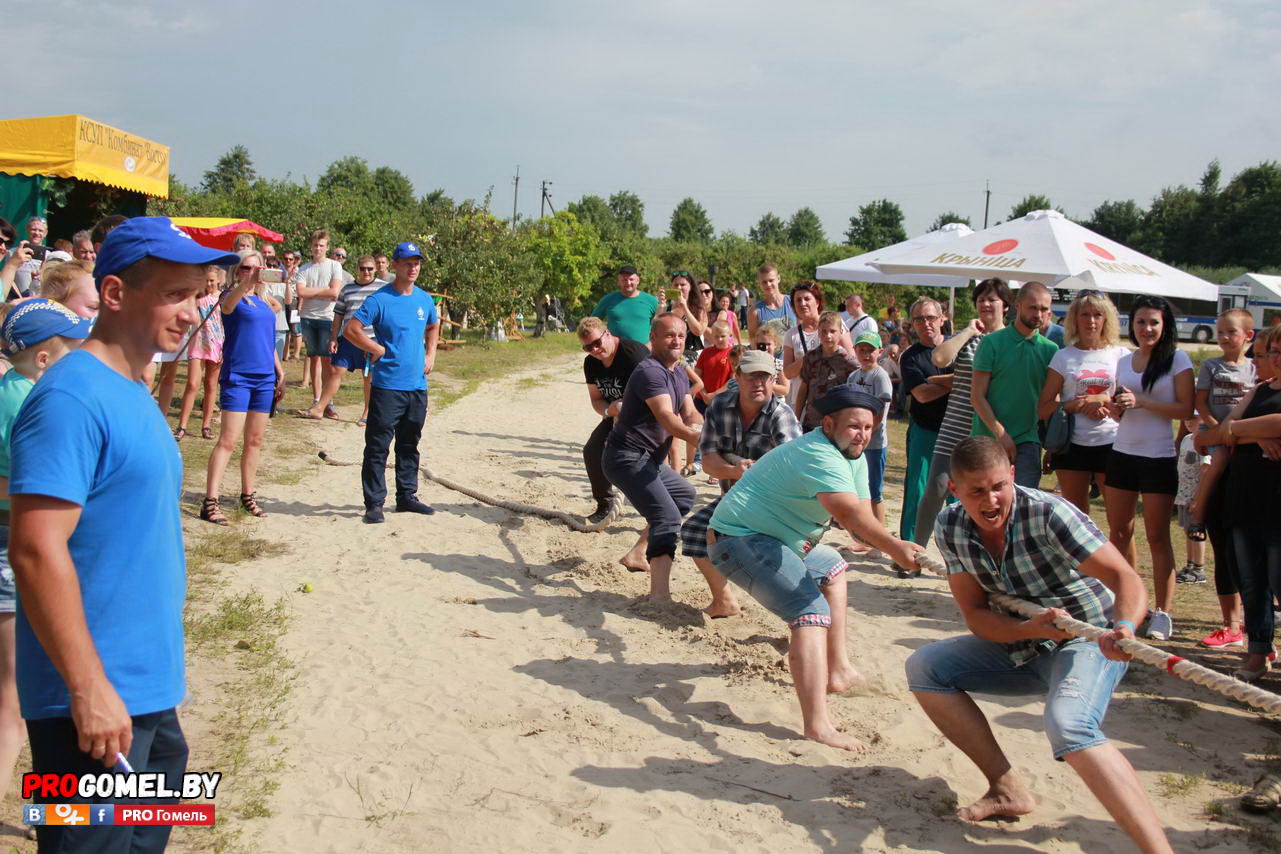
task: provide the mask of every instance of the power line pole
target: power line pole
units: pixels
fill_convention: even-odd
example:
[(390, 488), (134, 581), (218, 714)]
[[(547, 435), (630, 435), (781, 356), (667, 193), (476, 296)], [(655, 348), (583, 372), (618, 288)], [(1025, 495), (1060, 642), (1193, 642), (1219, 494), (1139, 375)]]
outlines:
[(549, 189), (553, 182), (544, 180), (541, 185), (541, 190), (542, 196), (540, 202), (540, 220), (544, 215), (544, 206), (552, 211), (553, 217), (556, 213), (552, 203), (551, 196)]
[(988, 223), (990, 204), (991, 191), (990, 188), (990, 180), (985, 180), (985, 200), (984, 223), (984, 229), (988, 228)]
[(516, 166), (516, 174), (514, 178), (513, 205), (513, 212), (511, 222), (511, 228), (514, 233), (516, 228), (517, 218), (517, 204), (520, 178), (519, 171), (519, 165)]

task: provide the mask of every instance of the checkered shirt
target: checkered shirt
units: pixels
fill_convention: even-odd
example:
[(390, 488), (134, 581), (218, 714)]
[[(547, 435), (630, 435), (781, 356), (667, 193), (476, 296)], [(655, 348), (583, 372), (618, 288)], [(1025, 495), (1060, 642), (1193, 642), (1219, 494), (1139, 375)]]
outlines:
[[(801, 436), (803, 431), (792, 409), (780, 398), (770, 396), (747, 429), (743, 430), (739, 404), (739, 397), (736, 388), (717, 395), (706, 409), (699, 447), (700, 454), (734, 454), (741, 458), (757, 460), (771, 449)], [(734, 481), (720, 480), (722, 493), (728, 490)]]
[[(1113, 594), (1097, 579), (1080, 573), (1077, 568), (1108, 541), (1091, 520), (1065, 499), (1044, 492), (1015, 485), (1015, 500), (1005, 532), (1005, 552), (999, 564), (983, 545), (977, 528), (959, 502), (940, 511), (935, 526), (935, 537), (950, 574), (968, 572), (986, 592), (1010, 594), (1048, 608), (1061, 608), (1077, 619), (1103, 628), (1111, 625)], [(1018, 666), (1058, 646), (1054, 641), (1043, 639), (1007, 644), (1011, 658)]]

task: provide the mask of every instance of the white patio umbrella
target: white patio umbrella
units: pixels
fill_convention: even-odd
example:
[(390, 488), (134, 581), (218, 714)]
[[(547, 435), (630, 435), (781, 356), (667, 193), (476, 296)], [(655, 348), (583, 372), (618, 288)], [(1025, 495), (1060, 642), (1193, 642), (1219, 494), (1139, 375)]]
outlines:
[(1218, 286), (1169, 266), (1078, 225), (1056, 211), (1035, 211), (1025, 216), (961, 238), (944, 246), (923, 246), (880, 261), (868, 262), (887, 274), (948, 275), (984, 278), (993, 276), (1052, 284), (1087, 271), (1103, 291), (1160, 295), (1178, 299), (1217, 300)]
[(911, 239), (835, 262), (817, 267), (816, 279), (955, 288), (968, 286), (970, 279), (962, 276), (931, 274), (890, 273), (872, 266), (870, 262), (894, 259), (906, 252), (920, 248), (936, 248), (940, 245), (974, 233), (970, 227), (962, 223), (949, 223), (936, 230)]
[(871, 262), (892, 259), (903, 253), (920, 248), (938, 247), (974, 233), (970, 227), (962, 223), (946, 223), (940, 228), (911, 239), (816, 268), (816, 279), (950, 288), (949, 313), (954, 316), (955, 289), (968, 286), (970, 279), (963, 276), (928, 274), (892, 273), (871, 266)]

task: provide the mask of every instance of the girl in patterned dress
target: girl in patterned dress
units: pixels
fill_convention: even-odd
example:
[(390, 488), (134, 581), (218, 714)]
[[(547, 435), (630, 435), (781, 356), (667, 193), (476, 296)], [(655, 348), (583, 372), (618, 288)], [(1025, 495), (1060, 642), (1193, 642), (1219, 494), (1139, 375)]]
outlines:
[(206, 439), (213, 439), (212, 422), (219, 369), (222, 358), (222, 346), (225, 337), (220, 314), (217, 307), (226, 275), (225, 268), (210, 266), (206, 272), (206, 289), (197, 302), (200, 313), (199, 328), (193, 331), (189, 351), (187, 383), (183, 395), (179, 423), (174, 436), (179, 441), (186, 435), (186, 426), (193, 409), (197, 387), (203, 385), (201, 436)]

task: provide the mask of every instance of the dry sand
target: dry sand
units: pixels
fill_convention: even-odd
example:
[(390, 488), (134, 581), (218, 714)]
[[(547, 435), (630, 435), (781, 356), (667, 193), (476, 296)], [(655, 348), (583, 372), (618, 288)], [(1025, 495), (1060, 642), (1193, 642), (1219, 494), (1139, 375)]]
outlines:
[[(942, 580), (900, 581), (882, 564), (859, 564), (850, 570), (850, 649), (873, 686), (863, 695), (832, 699), (835, 722), (874, 745), (857, 756), (800, 739), (799, 710), (784, 663), (785, 626), (746, 597), (743, 617), (706, 624), (696, 610), (708, 601), (701, 577), (688, 559), (678, 558), (672, 581), (676, 599), (693, 607), (659, 623), (628, 609), (646, 581), (616, 564), (640, 525), (630, 512), (605, 532), (585, 535), (537, 518), (516, 516), (426, 483), (419, 494), (439, 510), (432, 518), (389, 513), (384, 526), (362, 525), (358, 470), (300, 461), (308, 470), (299, 484), (262, 490), (270, 517), (245, 528), (292, 544), (288, 556), (238, 566), (232, 589), (259, 588), (270, 598), (292, 594), (294, 617), (285, 644), (301, 665), (282, 739), (290, 752), (272, 817), (242, 823), (249, 848), (268, 852), (375, 851), (956, 851), (979, 845), (1001, 851), (1126, 851), (1129, 843), (1066, 765), (1050, 758), (1037, 699), (982, 702), (999, 738), (1039, 801), (1038, 811), (1017, 823), (965, 825), (950, 816), (955, 804), (981, 795), (980, 774), (938, 736), (905, 689), (902, 663), (915, 647), (963, 631)], [(499, 497), (578, 512), (591, 508), (579, 447), (595, 424), (576, 358), (562, 358), (519, 381), (492, 383), (429, 420), (423, 447), (437, 472)], [(1220, 782), (1178, 784), (1186, 774), (1248, 786), (1259, 767), (1241, 758), (1261, 751), (1276, 731), (1229, 702), (1154, 672), (1132, 672), (1112, 706), (1106, 729), (1139, 770), (1177, 849), (1249, 850), (1240, 834), (1204, 817), (1205, 804), (1241, 790)], [(353, 423), (306, 425), (317, 447), (349, 460), (359, 459), (363, 434)], [(316, 586), (310, 596), (292, 593), (303, 581)], [(698, 477), (702, 499), (716, 493)]]

